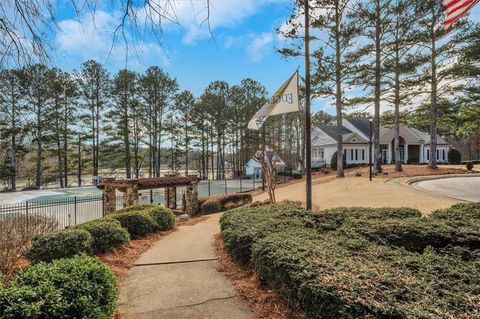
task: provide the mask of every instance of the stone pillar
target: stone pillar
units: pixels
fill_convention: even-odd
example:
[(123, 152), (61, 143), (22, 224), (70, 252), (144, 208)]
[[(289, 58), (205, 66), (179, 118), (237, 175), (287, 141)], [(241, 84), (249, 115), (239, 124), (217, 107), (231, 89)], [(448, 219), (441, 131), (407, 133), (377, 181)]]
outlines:
[(198, 182), (197, 180), (193, 180), (187, 187), (186, 194), (186, 213), (189, 215), (194, 215), (198, 213)]
[(124, 197), (124, 207), (132, 206), (136, 204), (137, 204), (138, 196), (138, 184), (130, 184), (126, 189), (123, 195)]
[(170, 187), (166, 187), (165, 190), (165, 206), (168, 208), (173, 209), (177, 209), (176, 187), (174, 186)]
[(116, 209), (116, 188), (108, 185), (108, 181), (109, 182), (111, 182), (115, 180), (115, 178), (104, 178), (102, 182), (107, 183), (103, 188), (104, 212), (106, 214), (114, 212)]

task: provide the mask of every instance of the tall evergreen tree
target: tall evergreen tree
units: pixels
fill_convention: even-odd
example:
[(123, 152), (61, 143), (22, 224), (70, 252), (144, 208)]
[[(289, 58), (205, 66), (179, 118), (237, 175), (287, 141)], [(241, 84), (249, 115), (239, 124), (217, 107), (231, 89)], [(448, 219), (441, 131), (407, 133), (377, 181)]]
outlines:
[(11, 172), (9, 177), (11, 190), (16, 191), (17, 167), (18, 160), (17, 157), (19, 140), (23, 137), (25, 130), (25, 124), (23, 120), (25, 116), (26, 111), (24, 102), (22, 98), (24, 96), (21, 83), (21, 76), (19, 70), (2, 70), (0, 73), (0, 82), (4, 84), (0, 88), (0, 125), (1, 129), (0, 134), (1, 137), (10, 141), (9, 145), (10, 149), (10, 162), (9, 171)]
[(89, 123), (90, 129), (89, 135), (91, 139), (92, 173), (94, 177), (99, 175), (99, 163), (100, 135), (102, 122), (101, 115), (106, 108), (109, 91), (109, 76), (106, 70), (97, 62), (93, 60), (88, 60), (82, 64), (82, 67), (77, 75), (80, 93), (86, 113), (81, 116)]

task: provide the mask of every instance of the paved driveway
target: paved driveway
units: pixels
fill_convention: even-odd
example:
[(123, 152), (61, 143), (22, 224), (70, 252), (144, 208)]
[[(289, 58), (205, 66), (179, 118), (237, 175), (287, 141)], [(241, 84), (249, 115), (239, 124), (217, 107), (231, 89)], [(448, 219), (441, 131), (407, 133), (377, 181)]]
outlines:
[(427, 191), (436, 193), (442, 195), (469, 201), (480, 201), (480, 176), (476, 176), (474, 177), (459, 177), (445, 178), (422, 181), (415, 183), (414, 186), (419, 189)]

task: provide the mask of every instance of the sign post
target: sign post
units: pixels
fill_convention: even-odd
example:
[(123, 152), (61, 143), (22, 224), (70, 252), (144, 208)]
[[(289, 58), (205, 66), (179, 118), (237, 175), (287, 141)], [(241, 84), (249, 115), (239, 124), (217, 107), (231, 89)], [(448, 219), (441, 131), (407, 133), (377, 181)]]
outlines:
[(309, 46), (310, 42), (309, 31), (309, 5), (308, 0), (305, 0), (305, 27), (305, 95), (305, 134), (306, 158), (305, 162), (306, 166), (306, 208), (311, 211), (312, 207), (312, 188), (311, 165), (311, 102), (310, 95), (311, 97), (310, 70), (310, 50)]

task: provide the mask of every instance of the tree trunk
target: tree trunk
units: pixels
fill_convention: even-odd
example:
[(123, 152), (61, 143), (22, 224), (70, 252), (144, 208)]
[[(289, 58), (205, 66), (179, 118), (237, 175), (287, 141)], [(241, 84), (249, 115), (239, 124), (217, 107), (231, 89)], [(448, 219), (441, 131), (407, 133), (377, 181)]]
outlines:
[[(16, 103), (15, 98), (13, 98), (12, 103), (12, 126), (11, 147), (11, 165), (12, 169), (11, 184), (12, 191), (16, 191), (16, 186), (17, 166), (16, 153), (17, 148), (16, 141), (16, 113), (15, 115)], [(12, 98), (14, 94), (12, 91)]]

